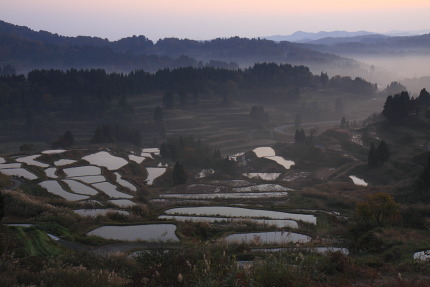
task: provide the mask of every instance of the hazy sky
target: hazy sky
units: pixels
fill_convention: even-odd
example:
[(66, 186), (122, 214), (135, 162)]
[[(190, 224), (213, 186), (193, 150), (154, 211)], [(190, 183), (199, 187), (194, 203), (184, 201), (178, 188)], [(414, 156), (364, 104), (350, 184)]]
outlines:
[(277, 35), (287, 35), (299, 30), (310, 32), (341, 30), (352, 31), (365, 30), (375, 32), (386, 32), (392, 30), (419, 30), (430, 29), (429, 20), (430, 0), (256, 0), (68, 0), (0, 0), (0, 20), (19, 25), (23, 25), (37, 31), (42, 30), (69, 36), (85, 35), (102, 37), (113, 40), (134, 35), (144, 35), (153, 40), (166, 37), (187, 38), (201, 40), (232, 36), (251, 37)]

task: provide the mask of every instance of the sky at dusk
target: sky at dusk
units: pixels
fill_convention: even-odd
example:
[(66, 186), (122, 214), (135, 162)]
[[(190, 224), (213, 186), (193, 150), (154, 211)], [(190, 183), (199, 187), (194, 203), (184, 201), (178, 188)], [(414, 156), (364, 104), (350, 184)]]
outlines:
[(277, 35), (288, 35), (300, 30), (308, 32), (331, 31), (336, 30), (355, 31), (364, 30), (374, 32), (386, 32), (394, 30), (413, 31), (430, 29), (428, 18), (430, 4), (430, 0), (312, 0), (76, 0), (72, 1), (52, 0), (0, 0), (0, 19), (13, 24), (25, 26), (37, 31), (42, 30), (67, 36), (95, 36), (114, 40), (135, 35), (143, 35), (155, 41), (161, 38), (172, 37), (205, 40), (221, 37), (239, 36), (244, 37), (253, 37)]

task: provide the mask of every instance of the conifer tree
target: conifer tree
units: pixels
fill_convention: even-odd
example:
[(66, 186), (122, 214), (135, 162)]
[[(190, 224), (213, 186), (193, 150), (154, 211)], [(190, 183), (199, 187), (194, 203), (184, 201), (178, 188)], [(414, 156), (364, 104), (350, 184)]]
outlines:
[(378, 145), (378, 146), (376, 149), (376, 151), (378, 159), (378, 163), (382, 163), (381, 164), (387, 161), (390, 155), (390, 152), (386, 143), (383, 139)]
[(368, 166), (371, 168), (376, 167), (378, 164), (378, 155), (375, 147), (373, 142), (372, 141), (370, 148), (368, 156)]
[(187, 179), (187, 175), (182, 165), (178, 162), (177, 161), (174, 167), (172, 176), (173, 184), (176, 185), (181, 185), (186, 183)]
[(0, 221), (1, 221), (4, 215), (4, 202), (3, 197), (0, 190)]

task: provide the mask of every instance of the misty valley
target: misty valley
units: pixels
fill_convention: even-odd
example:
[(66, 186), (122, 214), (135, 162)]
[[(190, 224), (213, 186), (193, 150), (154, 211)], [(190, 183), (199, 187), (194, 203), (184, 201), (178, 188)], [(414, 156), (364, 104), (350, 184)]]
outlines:
[(115, 41), (93, 37), (67, 37), (0, 22), (0, 286), (418, 286), (430, 286), (430, 76), (430, 34), (403, 37), (372, 34), (293, 40), (272, 39), (220, 38), (209, 41), (169, 38), (153, 42), (143, 36), (126, 38)]

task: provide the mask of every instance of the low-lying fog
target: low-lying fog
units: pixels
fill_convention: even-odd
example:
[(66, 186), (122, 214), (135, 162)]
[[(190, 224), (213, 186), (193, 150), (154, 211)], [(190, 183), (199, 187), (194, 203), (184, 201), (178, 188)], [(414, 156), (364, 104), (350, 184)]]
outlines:
[(417, 93), (423, 88), (430, 90), (430, 55), (416, 55), (394, 56), (382, 56), (355, 55), (353, 58), (369, 66), (370, 71), (367, 80), (373, 82), (377, 82), (380, 87), (385, 88), (390, 82), (395, 81), (402, 82), (412, 94)]

